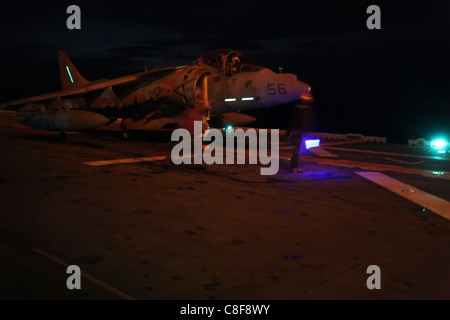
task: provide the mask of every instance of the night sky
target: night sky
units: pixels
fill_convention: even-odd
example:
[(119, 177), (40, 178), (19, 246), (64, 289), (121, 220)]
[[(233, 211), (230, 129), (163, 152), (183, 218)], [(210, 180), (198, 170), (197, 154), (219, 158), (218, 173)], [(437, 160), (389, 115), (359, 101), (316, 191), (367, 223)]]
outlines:
[[(311, 84), (315, 97), (316, 131), (387, 136), (389, 141), (406, 143), (407, 138), (431, 138), (435, 133), (450, 136), (450, 1), (241, 1), (187, 1), (182, 6), (175, 1), (143, 1), (47, 1), (43, 4), (36, 1), (11, 2), (0, 6), (0, 82), (0, 102), (60, 90), (57, 50), (65, 50), (80, 72), (89, 80), (112, 78), (142, 71), (145, 67), (186, 65), (209, 50), (220, 48), (232, 48), (249, 56), (256, 62), (277, 71), (281, 65), (284, 72), (296, 73), (301, 80)], [(66, 9), (71, 3), (81, 7), (81, 30), (68, 30)], [(368, 30), (366, 9), (372, 3), (381, 7), (381, 30)]]

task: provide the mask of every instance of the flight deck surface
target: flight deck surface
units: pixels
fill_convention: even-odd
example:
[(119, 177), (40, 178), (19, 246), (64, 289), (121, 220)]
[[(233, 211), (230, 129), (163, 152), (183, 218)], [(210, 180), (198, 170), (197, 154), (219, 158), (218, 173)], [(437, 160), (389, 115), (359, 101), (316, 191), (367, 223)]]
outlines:
[[(9, 114), (1, 114), (0, 119), (1, 164), (0, 169), (1, 206), (0, 215), (0, 299), (141, 299), (164, 300), (272, 299), (276, 300), (307, 299), (450, 299), (450, 223), (447, 216), (450, 198), (450, 160), (430, 158), (426, 152), (400, 145), (352, 144), (325, 144), (322, 148), (338, 157), (321, 158), (310, 153), (302, 155), (301, 166), (306, 174), (291, 174), (289, 165), (290, 150), (286, 137), (280, 137), (280, 169), (277, 175), (261, 176), (259, 165), (171, 165), (160, 158), (171, 154), (168, 140), (146, 139), (126, 141), (120, 137), (120, 132), (98, 130), (93, 133), (68, 134), (67, 141), (61, 142), (57, 134), (25, 127)], [(67, 290), (67, 265), (78, 265), (82, 273), (82, 290)], [(367, 267), (378, 265), (381, 271), (381, 289), (368, 290), (366, 283), (368, 278)], [(401, 185), (399, 194), (383, 187), (383, 183)], [(414, 202), (408, 197), (420, 194), (432, 202)], [(103, 165), (91, 165), (94, 161), (114, 161)], [(119, 159), (136, 159), (130, 163), (120, 163)], [(440, 209), (431, 210), (438, 201)]]

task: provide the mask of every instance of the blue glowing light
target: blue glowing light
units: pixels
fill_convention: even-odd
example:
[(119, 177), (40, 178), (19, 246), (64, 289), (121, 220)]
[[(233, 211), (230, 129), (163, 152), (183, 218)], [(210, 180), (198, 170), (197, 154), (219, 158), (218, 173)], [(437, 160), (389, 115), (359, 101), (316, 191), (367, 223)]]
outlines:
[(70, 79), (72, 83), (74, 82), (72, 77), (68, 66), (66, 66), (67, 71), (69, 75)]
[(437, 152), (440, 154), (444, 154), (447, 152), (444, 150), (438, 150)]
[(318, 147), (320, 144), (320, 139), (315, 139), (313, 140), (305, 140), (305, 145), (306, 149), (308, 149), (314, 147)]

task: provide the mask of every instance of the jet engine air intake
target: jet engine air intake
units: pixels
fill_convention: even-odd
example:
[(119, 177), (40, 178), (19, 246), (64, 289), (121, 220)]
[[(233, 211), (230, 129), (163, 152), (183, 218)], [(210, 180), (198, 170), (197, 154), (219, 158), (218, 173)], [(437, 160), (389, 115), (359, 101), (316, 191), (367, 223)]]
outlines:
[(200, 69), (191, 69), (185, 77), (185, 80), (182, 86), (181, 85), (177, 91), (184, 97), (185, 102), (189, 107), (198, 109), (207, 110), (211, 109), (210, 102), (208, 96), (208, 83), (210, 72), (205, 70), (204, 67)]

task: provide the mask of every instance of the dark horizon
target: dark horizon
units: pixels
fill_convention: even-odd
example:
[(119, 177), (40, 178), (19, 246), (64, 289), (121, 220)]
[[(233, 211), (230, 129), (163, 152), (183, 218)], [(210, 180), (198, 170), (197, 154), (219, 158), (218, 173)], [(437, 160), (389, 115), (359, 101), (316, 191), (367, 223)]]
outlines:
[[(60, 86), (56, 51), (63, 50), (70, 56), (80, 72), (89, 80), (112, 78), (142, 71), (146, 67), (188, 64), (208, 51), (219, 48), (233, 48), (247, 55), (257, 62), (275, 71), (281, 66), (285, 72), (298, 74), (300, 80), (311, 84), (315, 97), (317, 130), (341, 133), (353, 132), (369, 135), (387, 136), (389, 141), (405, 143), (408, 138), (430, 138), (435, 135), (445, 135), (450, 138), (449, 56), (450, 48), (448, 41), (450, 1), (402, 3), (360, 1), (352, 4), (327, 1), (317, 2), (309, 1), (247, 2), (220, 7), (216, 4), (197, 2), (184, 7), (172, 4), (127, 1), (89, 2), (47, 1), (45, 5), (27, 1), (20, 3), (2, 5), (0, 16), (0, 37), (4, 46), (0, 56), (1, 79), (0, 96), (1, 102), (58, 90)], [(372, 3), (381, 7), (381, 30), (368, 30), (366, 26), (366, 9)], [(66, 9), (72, 3), (81, 7), (82, 30), (68, 30)]]

